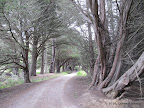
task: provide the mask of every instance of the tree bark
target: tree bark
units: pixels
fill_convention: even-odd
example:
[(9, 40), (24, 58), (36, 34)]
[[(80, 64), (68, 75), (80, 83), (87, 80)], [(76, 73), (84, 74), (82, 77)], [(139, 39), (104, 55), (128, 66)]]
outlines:
[(94, 67), (95, 63), (94, 50), (93, 42), (92, 37), (91, 25), (92, 24), (88, 23), (88, 27), (89, 39), (89, 46), (90, 60), (90, 75), (93, 76)]
[(24, 70), (23, 68), (24, 74), (24, 82), (26, 83), (30, 83), (29, 72), (29, 63), (28, 59), (29, 47), (29, 35), (27, 31), (25, 31), (26, 41), (26, 47), (27, 48), (23, 49), (22, 53), (23, 59), (23, 61), (25, 65)]
[[(19, 71), (18, 73), (19, 69), (20, 68), (13, 68), (13, 74), (19, 76)], [(17, 51), (15, 44), (14, 42), (14, 52), (16, 55)], [(20, 61), (21, 60), (15, 59), (14, 58), (14, 62), (19, 63)]]
[(115, 97), (116, 97), (119, 91), (120, 91), (131, 82), (138, 78), (138, 76), (142, 74), (143, 72), (144, 74), (144, 51), (142, 54), (134, 65), (120, 77), (112, 86), (102, 89), (104, 90), (102, 91), (106, 93), (111, 91), (115, 92), (114, 98)]
[(128, 13), (129, 13), (132, 1), (133, 0), (130, 0), (125, 2), (127, 4), (122, 4), (126, 6), (123, 10), (122, 14), (123, 13), (122, 15), (121, 13), (120, 24), (120, 30), (119, 28), (120, 34), (119, 35), (121, 39), (120, 40), (117, 45), (117, 47), (114, 60), (113, 65), (110, 72), (104, 81), (100, 84), (99, 89), (103, 88), (103, 87), (107, 86), (114, 74), (116, 69), (117, 65), (120, 55), (121, 51), (124, 41), (126, 34), (126, 30), (125, 32), (126, 28), (125, 30), (127, 20), (128, 18)]
[(96, 84), (96, 80), (98, 79), (98, 72), (100, 71), (99, 60), (99, 55), (96, 60), (94, 68), (94, 70), (93, 74), (94, 72), (92, 82), (90, 88)]
[(56, 52), (55, 43), (55, 39), (53, 39), (52, 42), (52, 55), (50, 67), (49, 71), (50, 73), (54, 73), (55, 71), (55, 60)]
[[(44, 59), (45, 57), (44, 57), (44, 52), (45, 52), (43, 47), (43, 50), (42, 50), (42, 55), (41, 55), (41, 71), (40, 74), (44, 74), (44, 65), (46, 64), (44, 63), (45, 61)], [(43, 46), (44, 47), (44, 46)]]
[(60, 60), (57, 60), (56, 66), (57, 70), (57, 73), (60, 73), (60, 69), (62, 65), (60, 65)]
[(33, 40), (32, 51), (32, 55), (31, 68), (30, 67), (31, 71), (30, 69), (31, 76), (36, 76), (36, 72), (37, 62), (37, 58), (38, 56), (37, 51), (38, 39), (37, 38), (39, 37), (35, 36), (34, 35)]
[(29, 76), (29, 68), (27, 66), (23, 69), (24, 73), (24, 82), (26, 83), (30, 83), (31, 82)]
[[(99, 0), (99, 2), (98, 4), (98, 0), (87, 0), (88, 2), (89, 9), (86, 11), (90, 12), (89, 14), (85, 14), (85, 11), (80, 8), (80, 6), (77, 6), (76, 2), (75, 2), (72, 0), (73, 3), (83, 15), (86, 20), (92, 24), (94, 30), (96, 43), (97, 43), (98, 53), (99, 58), (96, 60), (100, 62), (99, 63), (95, 62), (94, 75), (92, 85), (95, 85), (98, 81), (98, 85), (99, 90), (102, 90), (103, 89), (104, 92), (108, 92), (111, 90), (116, 91), (117, 93), (125, 87), (129, 82), (134, 80), (137, 76), (136, 74), (137, 72), (139, 76), (143, 71), (143, 61), (138, 60), (138, 62), (129, 69), (125, 74), (120, 77), (121, 67), (123, 65), (122, 62), (122, 57), (125, 52), (124, 53), (123, 47), (126, 37), (129, 26), (128, 23), (129, 13), (130, 13), (135, 10), (138, 5), (133, 7), (132, 11), (130, 11), (133, 0), (123, 0), (120, 2), (120, 6), (119, 4), (117, 4), (117, 8), (119, 12), (118, 15), (119, 18), (117, 22), (117, 28), (118, 28), (114, 34), (109, 35), (109, 31), (108, 26), (106, 22), (106, 15), (105, 4), (105, 0)], [(133, 21), (133, 17), (130, 17), (130, 24), (136, 21), (137, 20)], [(115, 33), (117, 33), (116, 36), (113, 37), (111, 37), (111, 35), (115, 35)], [(115, 77), (115, 78), (113, 81), (112, 78)], [(114, 19), (114, 17), (112, 16), (113, 18), (111, 19)], [(102, 88), (106, 87), (105, 89)], [(141, 56), (139, 59), (141, 58), (142, 60)], [(128, 25), (128, 28), (125, 27), (127, 27)], [(116, 37), (117, 37), (117, 39), (115, 38)], [(113, 43), (110, 42), (112, 41)]]
[(47, 51), (47, 47), (45, 50), (45, 73), (48, 73), (48, 62)]
[(63, 64), (62, 69), (63, 73), (65, 70), (65, 64)]

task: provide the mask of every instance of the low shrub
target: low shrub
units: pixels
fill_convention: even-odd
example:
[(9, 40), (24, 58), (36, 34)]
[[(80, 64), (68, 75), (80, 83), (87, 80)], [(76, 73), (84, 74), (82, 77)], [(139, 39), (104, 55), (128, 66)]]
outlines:
[(4, 82), (0, 82), (0, 89), (6, 88), (14, 86), (19, 85), (24, 83), (24, 80), (20, 78), (17, 80), (15, 80), (9, 79)]
[(77, 76), (87, 76), (87, 73), (85, 71), (81, 70), (77, 72)]
[(60, 74), (65, 75), (69, 74), (67, 73), (69, 72), (63, 72)]

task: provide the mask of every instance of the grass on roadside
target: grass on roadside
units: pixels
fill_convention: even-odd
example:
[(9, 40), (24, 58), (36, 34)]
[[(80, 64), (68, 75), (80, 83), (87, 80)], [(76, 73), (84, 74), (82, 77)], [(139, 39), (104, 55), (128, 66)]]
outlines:
[(59, 74), (63, 75), (67, 75), (69, 73), (67, 72), (62, 72)]
[(0, 89), (12, 87), (18, 85), (25, 83), (24, 82), (24, 80), (22, 79), (15, 80), (9, 79), (8, 80), (4, 82), (0, 82)]
[(61, 76), (59, 75), (55, 75), (53, 76), (47, 77), (36, 79), (32, 79), (32, 82), (38, 82), (51, 79), (51, 78), (55, 78)]
[(36, 74), (40, 74), (40, 71), (38, 70), (37, 69)]
[[(0, 82), (0, 89), (12, 87), (18, 85), (25, 83), (24, 82), (24, 80), (19, 78), (20, 79), (16, 80), (8, 79), (8, 80), (4, 82)], [(31, 82), (38, 82), (51, 79), (51, 78), (55, 78), (63, 75), (67, 75), (69, 73), (65, 72), (62, 72), (62, 73), (48, 77), (40, 78), (36, 79), (32, 79)], [(38, 73), (37, 72), (37, 74), (38, 74)]]
[(40, 72), (36, 72), (36, 74), (40, 74)]
[(62, 73), (48, 77), (41, 78), (32, 80), (32, 82), (38, 82), (46, 80), (53, 78), (54, 78), (58, 77), (62, 75), (67, 75), (69, 73), (65, 72), (62, 72)]
[(77, 72), (77, 76), (87, 76), (87, 73), (85, 71), (81, 70)]

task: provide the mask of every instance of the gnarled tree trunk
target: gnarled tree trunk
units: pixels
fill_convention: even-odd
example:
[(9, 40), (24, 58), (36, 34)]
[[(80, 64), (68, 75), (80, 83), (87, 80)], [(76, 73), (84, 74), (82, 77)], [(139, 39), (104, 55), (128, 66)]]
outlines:
[[(97, 0), (87, 0), (88, 4), (88, 12), (90, 13), (85, 13), (82, 8), (78, 5), (72, 0), (71, 0), (73, 3), (83, 15), (86, 20), (92, 24), (94, 30), (96, 43), (97, 43), (98, 52), (98, 56), (97, 60), (95, 64), (93, 81), (92, 82), (92, 86), (96, 85), (97, 84), (98, 89), (104, 91), (102, 92), (116, 91), (114, 98), (119, 92), (119, 91), (123, 90), (126, 85), (130, 82), (134, 80), (143, 72), (143, 68), (144, 64), (143, 58), (144, 54), (142, 54), (138, 60), (130, 69), (122, 71), (123, 62), (122, 60), (124, 57), (125, 52), (127, 57), (129, 53), (128, 54), (124, 51), (124, 47), (126, 39), (126, 37), (130, 34), (126, 33), (128, 32), (128, 28), (126, 28), (128, 24), (128, 18), (130, 21), (129, 24), (137, 22), (132, 20), (135, 18), (131, 17), (129, 19), (129, 15), (134, 11), (136, 10), (136, 7), (141, 3), (137, 2), (139, 3), (131, 9), (132, 3), (135, 1), (131, 0), (121, 0), (119, 5), (116, 0), (117, 10), (119, 11), (117, 24), (117, 30), (115, 30), (113, 34), (114, 36), (117, 32), (116, 36), (112, 37), (110, 36), (108, 27), (107, 22), (106, 13), (105, 0), (99, 0), (99, 4)], [(115, 79), (114, 80), (111, 78), (115, 77)], [(141, 41), (140, 42), (136, 44), (136, 45), (140, 43)], [(142, 50), (141, 53), (144, 49), (140, 49)], [(129, 38), (133, 38), (132, 36)], [(128, 51), (131, 52), (131, 51), (132, 50)], [(131, 57), (128, 58), (131, 59)]]
[(142, 54), (134, 65), (120, 77), (112, 86), (102, 89), (104, 90), (102, 91), (106, 93), (111, 91), (114, 92), (115, 92), (113, 96), (116, 97), (119, 92), (120, 91), (131, 82), (135, 80), (135, 79), (139, 77), (139, 75), (141, 75), (144, 71), (144, 51)]

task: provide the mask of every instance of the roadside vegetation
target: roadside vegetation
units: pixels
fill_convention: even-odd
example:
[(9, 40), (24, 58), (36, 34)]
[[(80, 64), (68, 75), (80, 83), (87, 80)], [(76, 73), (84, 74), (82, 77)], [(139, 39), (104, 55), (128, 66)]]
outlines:
[(31, 83), (32, 82), (40, 82), (46, 80), (50, 80), (48, 79), (55, 78), (61, 76), (61, 74), (57, 74), (59, 75), (55, 75), (48, 77), (40, 78), (36, 79), (32, 79)]
[(85, 71), (81, 70), (77, 72), (77, 76), (87, 76), (87, 73)]
[(0, 82), (0, 89), (7, 88), (19, 85), (24, 83), (24, 80), (19, 78), (20, 79), (16, 80), (8, 79), (8, 80), (4, 82)]
[[(24, 79), (22, 78), (15, 79), (9, 78), (5, 81), (4, 82), (0, 82), (0, 89), (8, 88), (11, 87), (19, 85), (24, 84)], [(41, 78), (33, 78), (32, 77), (31, 82), (39, 82), (47, 80), (58, 77), (65, 75), (69, 74), (67, 73), (69, 72), (60, 72), (62, 73), (57, 73), (53, 75), (49, 76), (47, 73), (47, 76), (43, 77), (42, 75)], [(40, 74), (38, 71), (37, 74)]]

